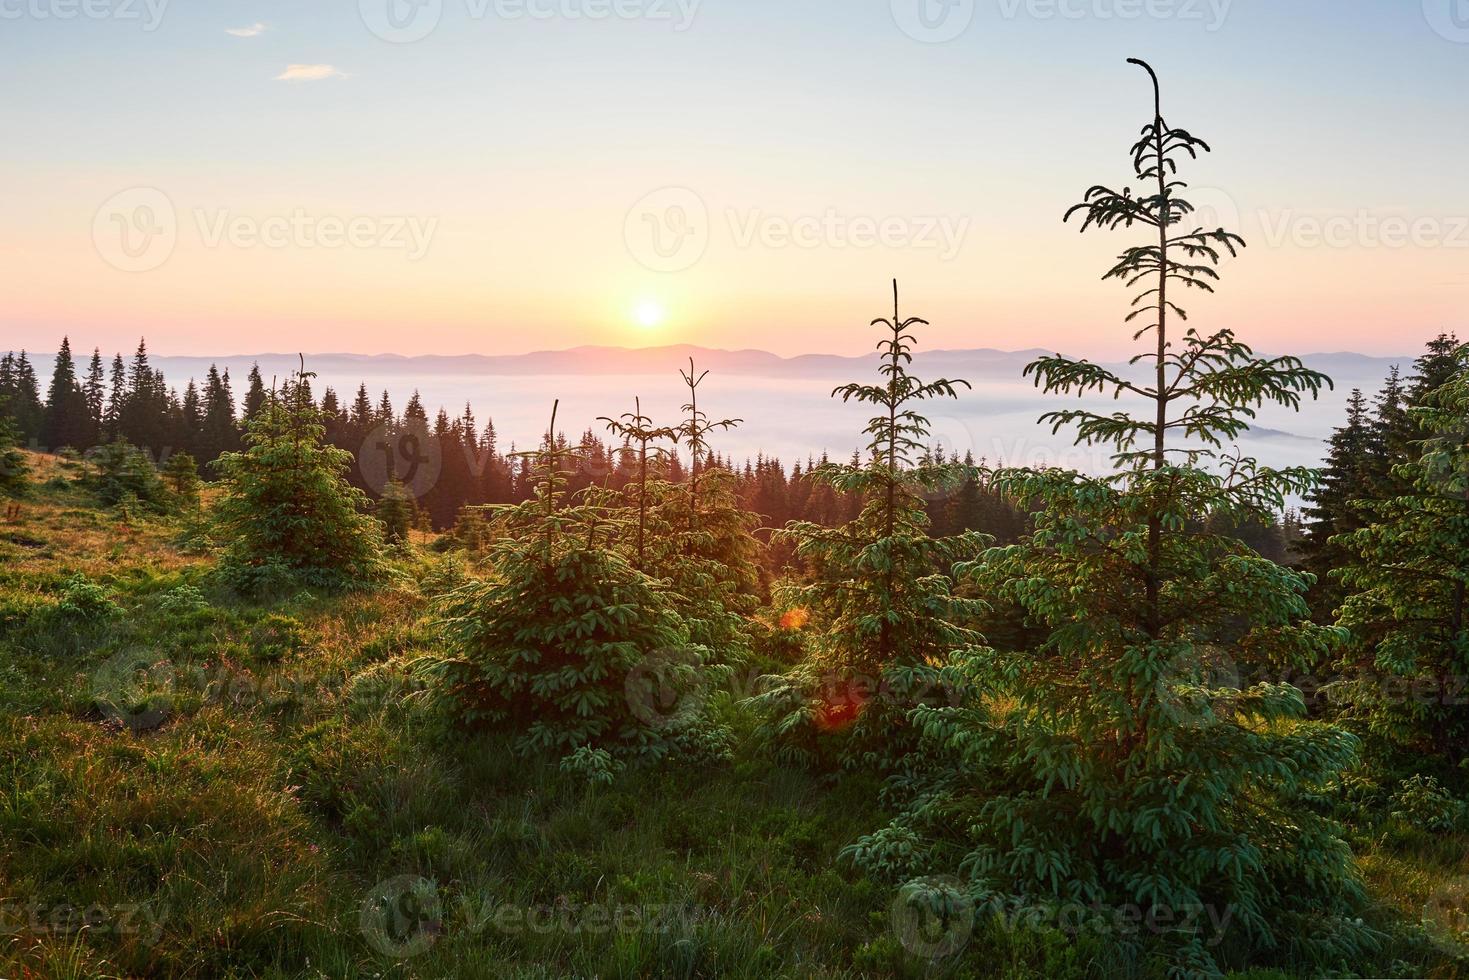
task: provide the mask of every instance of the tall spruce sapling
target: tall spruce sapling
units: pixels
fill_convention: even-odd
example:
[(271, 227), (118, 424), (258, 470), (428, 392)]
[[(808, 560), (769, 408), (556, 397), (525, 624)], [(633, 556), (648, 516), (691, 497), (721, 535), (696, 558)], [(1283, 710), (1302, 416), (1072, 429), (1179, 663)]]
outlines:
[[(750, 641), (747, 618), (758, 607), (760, 588), (759, 558), (761, 546), (753, 533), (761, 521), (741, 505), (734, 475), (716, 462), (709, 437), (716, 430), (727, 431), (742, 423), (740, 419), (712, 420), (699, 405), (699, 390), (710, 371), (699, 372), (691, 358), (688, 371), (679, 370), (690, 397), (682, 407), (685, 417), (673, 430), (676, 443), (688, 445), (691, 461), (686, 482), (656, 481), (648, 485), (649, 499), (646, 568), (652, 574), (667, 581), (689, 625), (695, 642), (708, 647), (716, 660), (724, 664), (743, 660), (749, 652)], [(670, 471), (677, 457), (669, 457)]]
[[(511, 732), (515, 751), (525, 755), (551, 753), (595, 781), (604, 781), (630, 759), (704, 759), (724, 753), (726, 734), (706, 721), (698, 694), (705, 651), (689, 642), (688, 628), (658, 582), (641, 572), (611, 543), (630, 528), (617, 509), (567, 498), (567, 471), (580, 451), (555, 435), (555, 412), (541, 448), (522, 455), (533, 468), (534, 497), (521, 503), (497, 508), (496, 523), (503, 532), (489, 547), (490, 575), (464, 584), (441, 599), (440, 629), (446, 651), (422, 663), (462, 724)], [(665, 715), (659, 692), (675, 689), (685, 694), (675, 712)]]
[(956, 397), (968, 381), (943, 379), (925, 382), (909, 374), (915, 327), (928, 321), (901, 316), (896, 280), (893, 284), (894, 316), (871, 321), (888, 333), (879, 343), (881, 383), (850, 383), (833, 389), (832, 396), (873, 406), (879, 410), (865, 428), (868, 461), (824, 462), (811, 470), (808, 477), (838, 494), (863, 501), (857, 517), (834, 528), (808, 521), (791, 521), (776, 537), (794, 544), (796, 557), (812, 570), (809, 583), (788, 583), (776, 591), (777, 604), (810, 612), (812, 654), (780, 685), (756, 700), (775, 716), (769, 733), (777, 736), (784, 751), (807, 757), (819, 752), (818, 732), (839, 729), (847, 735), (839, 753), (845, 763), (890, 766), (907, 749), (904, 717), (914, 701), (930, 690), (950, 651), (982, 642), (972, 627), (984, 610), (980, 602), (954, 594), (949, 571), (955, 562), (975, 558), (990, 539), (974, 531), (946, 537), (930, 537), (924, 495), (941, 487), (956, 488), (975, 470), (933, 461), (923, 449), (930, 422), (915, 408), (919, 401)]
[(647, 533), (650, 501), (649, 482), (651, 461), (655, 466), (670, 455), (671, 450), (654, 444), (661, 441), (676, 442), (678, 435), (672, 427), (654, 426), (652, 418), (643, 414), (641, 410), (640, 398), (635, 398), (635, 410), (631, 413), (624, 413), (619, 420), (606, 417), (599, 418), (613, 434), (620, 437), (628, 444), (636, 444), (637, 471), (635, 481), (629, 484), (628, 489), (636, 503), (637, 515), (637, 530), (635, 544), (637, 569), (647, 569)]
[(223, 493), (211, 512), (215, 534), (225, 545), (218, 568), (226, 583), (242, 593), (296, 584), (333, 589), (364, 587), (383, 580), (389, 570), (382, 560), (383, 542), (380, 524), (367, 513), (367, 496), (344, 479), (354, 460), (351, 453), (325, 443), (322, 414), (310, 398), (308, 380), (315, 375), (304, 368), (304, 357), (299, 372), (278, 391), (274, 390), (246, 428), (244, 450), (222, 455), (215, 462)]
[[(1303, 695), (1290, 685), (1230, 683), (1239, 665), (1314, 666), (1339, 642), (1342, 630), (1312, 624), (1303, 598), (1309, 578), (1262, 558), (1234, 537), (1209, 528), (1268, 518), (1315, 483), (1309, 469), (1272, 470), (1225, 450), (1267, 401), (1294, 408), (1329, 382), (1294, 358), (1259, 359), (1229, 331), (1177, 333), (1178, 290), (1212, 291), (1220, 258), (1243, 244), (1232, 232), (1193, 226), (1177, 164), (1209, 147), (1163, 120), (1153, 69), (1138, 61), (1153, 81), (1154, 115), (1131, 153), (1142, 193), (1093, 186), (1079, 208), (1086, 228), (1144, 229), (1151, 240), (1126, 249), (1107, 276), (1139, 288), (1129, 320), (1147, 317), (1134, 337), (1146, 346), (1132, 361), (1149, 369), (1144, 381), (1059, 355), (1041, 358), (1025, 369), (1045, 391), (1066, 394), (1104, 393), (1138, 403), (1138, 412), (1071, 409), (1044, 416), (1054, 427), (1075, 424), (1078, 443), (1112, 445), (1116, 471), (1101, 478), (1059, 469), (1002, 471), (995, 482), (1010, 498), (1037, 502), (1032, 534), (961, 570), (983, 593), (1018, 603), (1045, 634), (1035, 650), (1000, 653), (976, 648), (959, 655), (943, 674), (955, 689), (983, 692), (956, 706), (920, 706), (910, 719), (925, 736), (914, 764), (889, 788), (910, 802), (890, 825), (847, 848), (859, 867), (897, 877), (961, 873), (976, 904), (989, 910), (1075, 902), (1078, 907), (1133, 908), (1176, 924), (1187, 909), (1229, 910), (1232, 919), (1223, 941), (1190, 924), (1119, 941), (1136, 966), (1156, 954), (1170, 970), (1216, 976), (1225, 967), (1274, 962), (1310, 963), (1322, 971), (1349, 969), (1374, 945), (1376, 935), (1355, 917), (1364, 899), (1339, 827), (1310, 808), (1306, 798), (1354, 760), (1357, 740), (1337, 728), (1306, 721)], [(945, 893), (917, 880), (910, 891), (938, 903)]]
[(397, 546), (407, 546), (410, 541), (410, 532), (415, 526), (419, 518), (417, 502), (402, 481), (390, 476), (373, 508), (375, 516), (382, 525), (385, 543)]
[(195, 458), (189, 453), (180, 451), (171, 454), (165, 464), (162, 475), (178, 504), (192, 511), (199, 507), (201, 483)]
[(689, 392), (689, 401), (681, 407), (686, 417), (675, 429), (676, 438), (689, 447), (691, 462), (688, 493), (689, 497), (687, 521), (690, 533), (698, 529), (701, 506), (700, 491), (700, 478), (711, 454), (707, 435), (714, 430), (730, 430), (742, 423), (742, 419), (713, 420), (698, 407), (698, 388), (710, 372), (706, 370), (699, 374), (690, 356), (688, 372), (680, 370), (680, 374)]
[(18, 498), (28, 495), (28, 482), (29, 466), (26, 456), (18, 447), (19, 439), (17, 428), (10, 418), (0, 415), (0, 496)]
[[(1455, 373), (1426, 392), (1410, 414), (1419, 427), (1418, 457), (1395, 467), (1393, 475), (1407, 491), (1391, 498), (1358, 500), (1357, 512), (1364, 525), (1330, 539), (1349, 558), (1335, 573), (1347, 594), (1337, 622), (1351, 631), (1353, 642), (1344, 661), (1348, 677), (1338, 686), (1342, 717), (1421, 766), (1423, 759), (1440, 756), (1452, 766), (1469, 757), (1469, 714), (1461, 697), (1469, 670), (1469, 344), (1452, 353)], [(1400, 683), (1383, 683), (1382, 676), (1396, 678)]]

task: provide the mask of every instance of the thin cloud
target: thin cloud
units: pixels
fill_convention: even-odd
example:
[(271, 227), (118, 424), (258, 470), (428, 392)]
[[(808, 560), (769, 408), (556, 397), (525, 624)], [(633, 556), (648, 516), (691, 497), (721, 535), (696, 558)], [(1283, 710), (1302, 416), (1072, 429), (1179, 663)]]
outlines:
[(237, 38), (250, 38), (255, 37), (263, 33), (269, 29), (268, 25), (262, 22), (257, 22), (248, 26), (244, 27), (226, 29), (226, 33)]
[(331, 65), (319, 64), (312, 65), (300, 64), (294, 64), (287, 67), (275, 80), (288, 81), (314, 81), (332, 78), (343, 78), (347, 77), (345, 73), (340, 71)]

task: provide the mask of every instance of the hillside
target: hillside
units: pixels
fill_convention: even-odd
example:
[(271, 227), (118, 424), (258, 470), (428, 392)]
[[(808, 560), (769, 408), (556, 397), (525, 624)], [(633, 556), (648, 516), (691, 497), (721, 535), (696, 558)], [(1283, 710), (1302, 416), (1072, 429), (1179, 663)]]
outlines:
[[(1118, 969), (1112, 944), (1001, 919), (979, 921), (958, 959), (937, 961), (892, 892), (837, 860), (838, 851), (885, 819), (873, 781), (852, 775), (837, 781), (769, 760), (745, 743), (729, 763), (708, 768), (640, 770), (606, 788), (509, 754), (504, 737), (453, 732), (422, 697), (410, 665), (433, 646), (430, 603), (445, 572), (420, 534), (383, 590), (334, 596), (305, 591), (267, 603), (245, 602), (210, 585), (211, 559), (189, 549), (191, 517), (146, 518), (101, 508), (76, 481), (82, 464), (31, 454), (34, 493), (0, 528), (0, 757), (7, 770), (0, 810), (0, 976), (60, 978), (168, 976), (232, 977), (927, 976), (1020, 977), (1070, 976)], [(1385, 817), (1353, 828), (1352, 842), (1372, 893), (1374, 923), (1397, 934), (1371, 971), (1445, 974), (1452, 966), (1435, 947), (1408, 939), (1424, 911), (1454, 923), (1469, 862), (1465, 833), (1427, 834)], [(717, 709), (739, 734), (749, 731), (752, 718), (726, 698)]]

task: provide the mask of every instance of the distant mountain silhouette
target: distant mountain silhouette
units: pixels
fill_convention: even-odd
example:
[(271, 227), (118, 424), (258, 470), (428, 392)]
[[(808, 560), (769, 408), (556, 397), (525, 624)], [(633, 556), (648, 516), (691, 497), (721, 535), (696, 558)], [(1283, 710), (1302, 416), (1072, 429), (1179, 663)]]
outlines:
[[(660, 374), (672, 372), (690, 357), (718, 374), (782, 378), (855, 378), (870, 373), (876, 355), (810, 354), (786, 357), (755, 349), (725, 350), (684, 344), (653, 347), (582, 346), (564, 350), (507, 355), (422, 355), (330, 353), (307, 353), (307, 369), (333, 375), (396, 376), (473, 375), (495, 376)], [(985, 348), (921, 351), (914, 356), (916, 374), (947, 375), (975, 381), (1018, 380), (1026, 364), (1051, 350), (1038, 348), (1016, 351)], [(232, 376), (241, 378), (256, 361), (267, 380), (273, 375), (284, 377), (297, 365), (296, 353), (262, 353), (196, 357), (153, 356), (153, 362), (171, 378), (203, 377), (211, 362), (230, 369)], [(1393, 363), (1409, 368), (1413, 356), (1380, 357), (1348, 352), (1305, 354), (1306, 363), (1348, 386), (1366, 383), (1375, 387)], [(1126, 366), (1102, 360), (1116, 369)]]

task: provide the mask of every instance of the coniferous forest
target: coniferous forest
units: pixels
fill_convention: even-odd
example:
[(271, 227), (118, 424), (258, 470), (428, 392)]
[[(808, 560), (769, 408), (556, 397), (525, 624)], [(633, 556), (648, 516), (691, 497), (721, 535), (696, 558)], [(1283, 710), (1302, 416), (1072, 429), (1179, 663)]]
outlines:
[(1236, 229), (1202, 225), (1188, 183), (1212, 147), (1186, 128), (1152, 66), (1132, 60), (1140, 98), (1117, 109), (1117, 128), (1143, 120), (1127, 159), (1059, 204), (1055, 230), (1105, 238), (1117, 259), (1095, 273), (1118, 287), (1113, 326), (1138, 374), (1055, 352), (1026, 366), (1048, 427), (1111, 458), (1105, 473), (1011, 466), (942, 449), (929, 418), (973, 395), (969, 379), (914, 375), (929, 332), (923, 297), (902, 282), (874, 283), (868, 371), (830, 394), (871, 414), (852, 458), (736, 459), (720, 444), (743, 420), (710, 416), (705, 395), (722, 380), (692, 361), (666, 369), (684, 410), (655, 419), (634, 392), (595, 420), (567, 420), (552, 390), (537, 445), (507, 446), (474, 411), (323, 387), (306, 355), (292, 377), (165, 379), (141, 341), (131, 358), (61, 346), (52, 362), (21, 350), (0, 359), (0, 761), (0, 974), (22, 977), (871, 977), (1461, 976), (1469, 967), (1469, 343), (1427, 328), (1416, 360), (1350, 400), (1319, 466), (1266, 467), (1238, 446), (1265, 406), (1307, 412), (1334, 381), (1290, 354), (1261, 355), (1208, 311), (1252, 252)]

